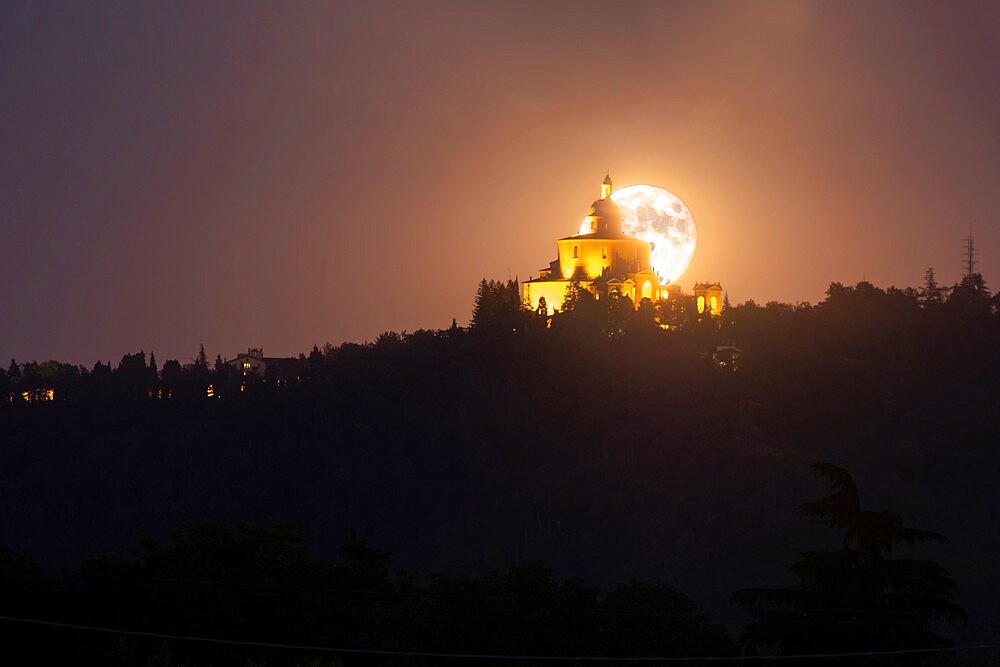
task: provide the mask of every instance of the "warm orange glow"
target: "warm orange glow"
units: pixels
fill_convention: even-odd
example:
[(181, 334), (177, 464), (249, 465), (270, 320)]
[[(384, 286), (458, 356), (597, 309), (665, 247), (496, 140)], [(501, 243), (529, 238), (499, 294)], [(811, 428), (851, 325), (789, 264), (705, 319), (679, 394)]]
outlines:
[(35, 390), (24, 391), (21, 393), (21, 397), (24, 401), (31, 402), (39, 402), (54, 401), (54, 389), (50, 388), (40, 388)]
[(696, 283), (694, 287), (694, 293), (697, 299), (699, 314), (705, 312), (706, 308), (712, 316), (719, 316), (721, 313), (721, 304), (722, 288), (721, 283)]
[(215, 396), (215, 392), (213, 384), (209, 384), (206, 390), (206, 394), (208, 398), (212, 398)]
[[(624, 187), (609, 195), (620, 208), (622, 215), (622, 232), (652, 244), (651, 266), (662, 279), (673, 281), (680, 277), (691, 263), (697, 246), (697, 234), (693, 215), (681, 199), (666, 189), (650, 185), (638, 184)], [(580, 234), (591, 233), (593, 225), (589, 216), (581, 223)]]
[(530, 310), (537, 311), (541, 298), (544, 298), (547, 306), (547, 315), (553, 315), (554, 311), (561, 308), (565, 299), (566, 291), (570, 283), (565, 281), (547, 281), (543, 282), (525, 282), (523, 288), (523, 301)]
[[(612, 201), (599, 200), (593, 204), (580, 233), (557, 241), (557, 258), (547, 269), (543, 269), (539, 278), (526, 281), (523, 285), (522, 299), (529, 308), (537, 310), (540, 299), (544, 297), (549, 314), (561, 308), (568, 285), (574, 280), (598, 298), (614, 290), (636, 302), (638, 294), (650, 299), (665, 292), (666, 285), (662, 285), (651, 264), (651, 245), (642, 239), (624, 234), (619, 230), (620, 214), (612, 196)], [(611, 193), (611, 178), (606, 176), (601, 193), (607, 195)]]

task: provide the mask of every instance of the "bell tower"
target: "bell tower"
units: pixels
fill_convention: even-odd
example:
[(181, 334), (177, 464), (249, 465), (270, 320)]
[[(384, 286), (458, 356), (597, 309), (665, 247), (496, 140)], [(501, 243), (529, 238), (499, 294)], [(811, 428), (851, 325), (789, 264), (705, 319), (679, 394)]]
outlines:
[(610, 176), (610, 172), (608, 171), (601, 185), (601, 199), (605, 199), (609, 198), (612, 192), (613, 188), (613, 182)]

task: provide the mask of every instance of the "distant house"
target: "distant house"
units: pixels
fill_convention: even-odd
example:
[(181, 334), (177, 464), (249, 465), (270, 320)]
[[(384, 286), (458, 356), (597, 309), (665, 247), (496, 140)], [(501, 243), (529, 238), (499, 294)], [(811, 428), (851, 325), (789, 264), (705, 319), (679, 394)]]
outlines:
[(294, 358), (264, 357), (262, 348), (249, 348), (247, 352), (238, 354), (234, 359), (226, 360), (225, 364), (236, 369), (244, 378), (253, 375), (266, 382), (274, 382), (282, 384), (295, 376), (294, 362), (298, 361)]
[(13, 392), (8, 394), (8, 401), (13, 402), (20, 400), (27, 402), (42, 402), (53, 401), (55, 397), (55, 390), (52, 388), (35, 388), (19, 392), (21, 393)]

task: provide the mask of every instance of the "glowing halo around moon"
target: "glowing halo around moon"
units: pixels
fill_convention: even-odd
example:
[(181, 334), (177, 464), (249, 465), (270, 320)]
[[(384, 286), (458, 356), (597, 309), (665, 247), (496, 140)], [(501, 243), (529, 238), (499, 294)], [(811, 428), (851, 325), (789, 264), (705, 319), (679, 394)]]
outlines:
[[(618, 189), (611, 194), (611, 198), (620, 208), (622, 215), (622, 228), (624, 233), (652, 243), (651, 261), (653, 270), (665, 281), (676, 281), (690, 265), (697, 246), (697, 233), (694, 218), (690, 210), (679, 197), (664, 188), (642, 184), (637, 184)], [(591, 233), (589, 224), (585, 218), (580, 229), (581, 234)]]

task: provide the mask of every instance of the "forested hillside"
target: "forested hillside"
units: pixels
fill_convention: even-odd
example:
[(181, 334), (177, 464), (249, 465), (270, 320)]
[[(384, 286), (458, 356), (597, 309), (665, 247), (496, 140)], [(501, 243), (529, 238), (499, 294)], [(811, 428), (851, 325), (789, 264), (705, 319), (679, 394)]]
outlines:
[[(159, 540), (205, 521), (262, 528), (293, 523), (318, 555), (333, 558), (352, 529), (424, 582), (432, 572), (481, 574), (545, 559), (560, 577), (579, 576), (608, 589), (633, 577), (664, 582), (691, 596), (715, 620), (737, 625), (748, 618), (729, 603), (736, 589), (791, 583), (787, 568), (800, 551), (837, 548), (839, 536), (798, 512), (799, 503), (822, 496), (827, 485), (809, 470), (815, 461), (830, 461), (853, 472), (866, 507), (898, 511), (914, 526), (943, 533), (948, 541), (919, 547), (919, 555), (939, 561), (955, 579), (970, 621), (952, 635), (983, 641), (996, 634), (1000, 578), (997, 570), (1000, 458), (1000, 314), (982, 279), (975, 275), (946, 291), (929, 280), (919, 291), (833, 284), (819, 305), (729, 305), (718, 318), (698, 314), (691, 299), (642, 304), (636, 312), (619, 299), (596, 300), (580, 290), (553, 318), (520, 310), (516, 284), (482, 282), (470, 327), (383, 335), (372, 344), (319, 348), (297, 360), (293, 379), (279, 386), (247, 378), (202, 356), (187, 368), (168, 360), (160, 370), (141, 352), (89, 370), (53, 363), (11, 364), (0, 380), (0, 395), (13, 397), (0, 407), (0, 543), (48, 568), (77, 567), (85, 558), (126, 556), (143, 534)], [(23, 401), (22, 394), (53, 388), (54, 401)], [(738, 346), (736, 359), (719, 346)]]

